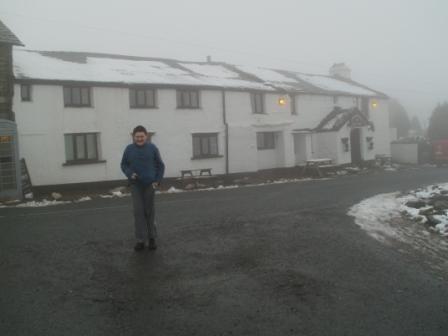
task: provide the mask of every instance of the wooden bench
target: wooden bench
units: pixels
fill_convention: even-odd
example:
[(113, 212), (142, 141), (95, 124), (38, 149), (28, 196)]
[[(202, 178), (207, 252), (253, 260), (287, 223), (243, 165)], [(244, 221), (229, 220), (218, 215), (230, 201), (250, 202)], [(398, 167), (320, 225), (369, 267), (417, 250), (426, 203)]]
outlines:
[(390, 165), (392, 161), (390, 156), (383, 154), (377, 154), (375, 157), (375, 162), (380, 166)]
[(317, 159), (313, 159), (307, 160), (305, 165), (303, 168), (302, 172), (302, 176), (305, 176), (306, 172), (311, 169), (312, 170), (316, 172), (319, 177), (323, 177), (326, 175), (323, 173), (323, 169), (336, 167), (334, 166), (337, 166), (333, 164), (333, 160), (332, 159), (324, 158), (321, 158)]
[(185, 178), (187, 176), (194, 178), (195, 177), (208, 176), (212, 176), (211, 170), (213, 169), (209, 168), (203, 168), (201, 169), (195, 169), (181, 170), (181, 178)]

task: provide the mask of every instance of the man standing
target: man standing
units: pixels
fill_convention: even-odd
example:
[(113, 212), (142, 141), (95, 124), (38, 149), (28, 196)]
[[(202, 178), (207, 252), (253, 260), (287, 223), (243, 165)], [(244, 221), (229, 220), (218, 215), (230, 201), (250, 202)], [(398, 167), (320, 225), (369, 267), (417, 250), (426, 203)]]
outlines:
[(133, 144), (128, 145), (124, 152), (121, 163), (121, 169), (130, 182), (131, 191), (133, 203), (135, 228), (135, 235), (137, 242), (134, 248), (136, 252), (144, 249), (146, 239), (148, 242), (148, 246), (151, 251), (157, 249), (156, 241), (157, 233), (154, 220), (155, 218), (155, 210), (154, 203), (155, 189), (159, 186), (164, 174), (165, 167), (160, 155), (158, 148), (153, 144), (148, 142), (148, 133), (144, 126), (136, 126), (133, 131)]

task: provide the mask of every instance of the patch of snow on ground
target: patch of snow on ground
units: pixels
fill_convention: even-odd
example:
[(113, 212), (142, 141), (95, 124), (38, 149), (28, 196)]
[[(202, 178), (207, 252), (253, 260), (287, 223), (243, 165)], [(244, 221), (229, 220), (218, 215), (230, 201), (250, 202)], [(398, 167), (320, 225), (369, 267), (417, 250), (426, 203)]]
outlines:
[(179, 193), (184, 191), (182, 190), (174, 188), (176, 187), (171, 187), (165, 192), (170, 193)]
[(86, 197), (82, 197), (75, 201), (76, 202), (84, 202), (92, 200), (92, 198), (88, 196), (84, 196)]
[(351, 216), (355, 217), (355, 223), (370, 234), (370, 235), (379, 240), (383, 240), (387, 237), (399, 238), (396, 232), (388, 223), (395, 216), (399, 216), (400, 214), (399, 210), (401, 206), (401, 202), (397, 197), (399, 193), (390, 193), (386, 194), (380, 194), (365, 200), (351, 207), (348, 213)]
[[(428, 206), (418, 209), (405, 205), (411, 201), (418, 201), (427, 200), (436, 195), (448, 190), (448, 183), (435, 186), (430, 186), (413, 191), (406, 194), (395, 193), (381, 194), (367, 199), (351, 207), (347, 214), (355, 218), (355, 223), (376, 239), (383, 241), (387, 238), (394, 238), (403, 241), (408, 239), (410, 234), (409, 228), (401, 227), (396, 227), (392, 222), (393, 219), (400, 218), (404, 215), (421, 225), (427, 221), (426, 217), (421, 215), (420, 212), (428, 209)], [(431, 229), (443, 236), (448, 236), (448, 211), (443, 215), (434, 215), (434, 218), (441, 222)], [(426, 228), (422, 226), (421, 232), (426, 232)]]
[(14, 207), (41, 207), (54, 206), (59, 205), (72, 203), (70, 201), (66, 201), (48, 200), (45, 199), (41, 201), (34, 201), (23, 203), (18, 204)]

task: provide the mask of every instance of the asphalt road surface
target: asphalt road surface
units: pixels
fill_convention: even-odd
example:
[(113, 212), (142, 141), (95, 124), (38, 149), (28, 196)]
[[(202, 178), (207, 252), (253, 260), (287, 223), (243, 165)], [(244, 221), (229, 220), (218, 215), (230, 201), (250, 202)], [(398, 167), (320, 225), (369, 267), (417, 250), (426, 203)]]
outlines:
[(405, 253), (394, 247), (382, 244), (364, 233), (346, 213), (349, 207), (363, 199), (379, 193), (410, 189), (427, 184), (448, 181), (448, 169), (426, 168), (313, 181), (216, 191), (160, 195), (157, 200), (159, 235), (159, 249), (155, 252), (134, 253), (131, 198), (99, 200), (83, 203), (32, 209), (0, 208), (0, 335), (279, 335), (448, 335), (448, 298), (447, 273), (429, 268), (421, 254)]

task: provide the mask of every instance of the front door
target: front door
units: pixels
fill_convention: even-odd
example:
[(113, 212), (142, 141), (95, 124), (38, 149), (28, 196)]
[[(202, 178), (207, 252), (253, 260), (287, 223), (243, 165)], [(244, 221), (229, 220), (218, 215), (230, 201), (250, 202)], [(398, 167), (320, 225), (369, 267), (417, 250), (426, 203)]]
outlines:
[(359, 128), (354, 128), (351, 130), (350, 137), (351, 156), (351, 160), (353, 164), (359, 164), (362, 162), (361, 143), (361, 129)]
[(299, 134), (295, 133), (297, 134), (293, 134), (294, 140), (294, 144), (295, 164), (298, 165), (304, 165), (307, 159), (308, 159), (307, 150), (307, 140), (308, 134)]

